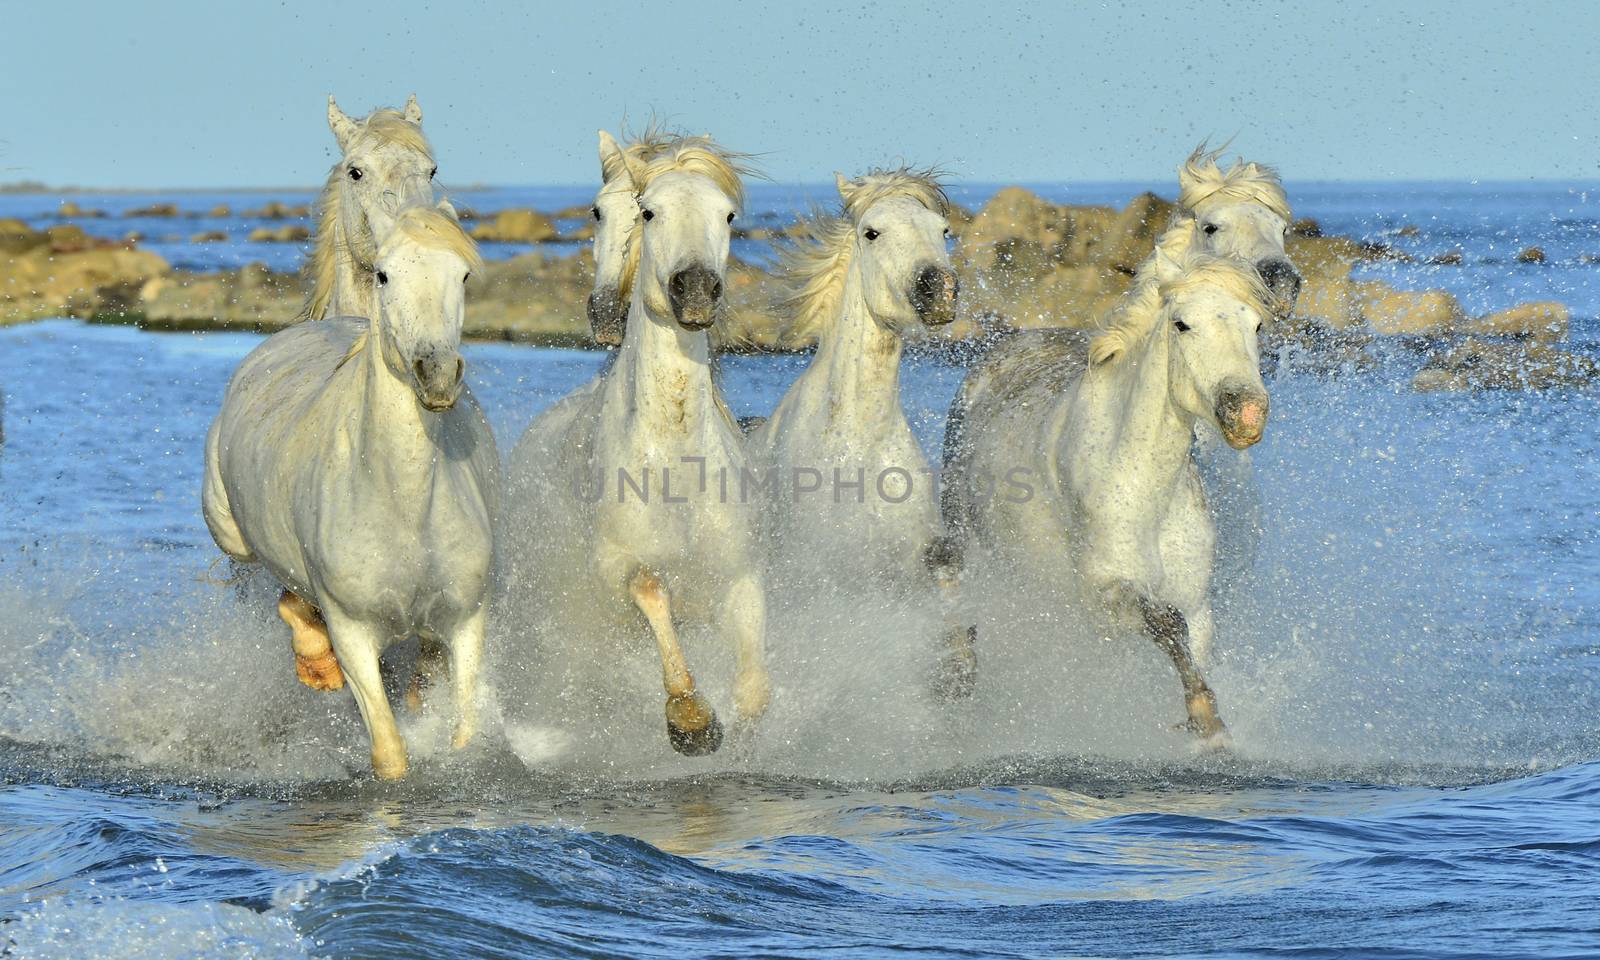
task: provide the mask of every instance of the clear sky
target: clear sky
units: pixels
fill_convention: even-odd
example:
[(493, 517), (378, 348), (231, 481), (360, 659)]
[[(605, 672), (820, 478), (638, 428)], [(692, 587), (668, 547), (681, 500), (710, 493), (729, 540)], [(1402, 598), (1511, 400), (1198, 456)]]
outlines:
[(7, 36), (0, 54), (0, 180), (109, 187), (314, 185), (335, 157), (323, 107), (330, 91), (351, 114), (419, 96), (447, 185), (584, 183), (596, 178), (595, 131), (652, 114), (763, 156), (762, 166), (777, 181), (821, 182), (832, 173), (895, 160), (941, 164), (965, 180), (1165, 179), (1198, 139), (1233, 136), (1240, 152), (1277, 163), (1290, 179), (1600, 179), (1599, 4), (1523, 2), (1063, 2), (861, 0), (844, 3), (417, 2), (23, 2), (0, 0)]

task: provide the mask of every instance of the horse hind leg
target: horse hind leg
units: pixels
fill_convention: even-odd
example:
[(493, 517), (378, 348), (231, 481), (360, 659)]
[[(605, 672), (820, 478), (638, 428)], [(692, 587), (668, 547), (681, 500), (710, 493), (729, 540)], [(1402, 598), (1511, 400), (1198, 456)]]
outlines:
[(435, 639), (425, 637), (420, 641), (417, 659), (404, 698), (404, 703), (408, 712), (417, 713), (422, 710), (429, 691), (436, 685), (439, 678), (446, 670), (446, 652), (444, 646)]
[(970, 698), (977, 682), (977, 627), (960, 621), (958, 597), (961, 570), (961, 550), (955, 539), (948, 537), (938, 537), (926, 547), (923, 558), (931, 576), (943, 610), (945, 621), (939, 661), (932, 682), (933, 697), (940, 703), (951, 703)]
[(663, 669), (663, 678), (667, 701), (665, 708), (669, 741), (675, 751), (686, 756), (703, 756), (713, 753), (721, 746), (723, 731), (712, 707), (698, 692), (686, 664), (671, 616), (670, 595), (657, 573), (641, 567), (630, 581), (630, 592), (637, 607), (645, 617), (657, 641)]
[(339, 661), (333, 650), (326, 623), (317, 607), (285, 588), (278, 603), (278, 614), (291, 629), (297, 676), (300, 682), (315, 690), (324, 691), (338, 690), (344, 686), (345, 680)]

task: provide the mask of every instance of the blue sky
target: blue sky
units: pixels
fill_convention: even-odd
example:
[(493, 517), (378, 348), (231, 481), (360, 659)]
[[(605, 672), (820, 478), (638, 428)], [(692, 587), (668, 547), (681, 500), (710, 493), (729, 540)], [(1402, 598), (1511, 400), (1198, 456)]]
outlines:
[(764, 170), (780, 181), (820, 182), (832, 173), (900, 159), (939, 164), (970, 181), (1163, 179), (1202, 136), (1233, 137), (1239, 151), (1279, 164), (1290, 179), (1600, 179), (1600, 62), (1589, 48), (1600, 33), (1600, 6), (1581, 3), (1162, 3), (862, 2), (840, 3), (427, 3), (30, 3), (2, 0), (9, 37), (0, 67), (0, 181), (132, 187), (313, 185), (335, 157), (322, 106), (329, 91), (352, 113), (419, 95), (447, 184), (584, 183), (595, 178), (595, 129), (656, 113), (697, 132), (709, 131), (732, 147), (762, 154)]

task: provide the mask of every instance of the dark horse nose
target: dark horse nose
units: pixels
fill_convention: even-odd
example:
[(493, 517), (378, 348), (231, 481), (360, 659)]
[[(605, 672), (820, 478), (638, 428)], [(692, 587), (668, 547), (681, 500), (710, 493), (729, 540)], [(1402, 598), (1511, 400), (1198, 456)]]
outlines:
[(702, 265), (694, 265), (679, 271), (672, 276), (668, 284), (668, 292), (675, 318), (685, 328), (695, 330), (704, 329), (714, 322), (716, 309), (721, 299), (723, 290), (722, 282), (715, 272)]
[(1301, 276), (1286, 258), (1271, 258), (1258, 263), (1257, 270), (1264, 284), (1281, 302), (1286, 312), (1293, 309), (1303, 282)]
[(911, 302), (920, 319), (929, 326), (939, 326), (950, 323), (955, 318), (955, 307), (959, 291), (959, 283), (953, 272), (942, 267), (930, 265), (919, 271), (911, 292)]

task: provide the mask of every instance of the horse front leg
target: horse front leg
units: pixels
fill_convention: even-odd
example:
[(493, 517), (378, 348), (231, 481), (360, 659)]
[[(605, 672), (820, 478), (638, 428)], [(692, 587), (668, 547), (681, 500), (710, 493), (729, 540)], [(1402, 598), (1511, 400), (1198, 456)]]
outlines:
[(943, 615), (942, 648), (936, 674), (933, 680), (933, 693), (936, 700), (945, 704), (969, 698), (976, 685), (978, 664), (976, 647), (977, 635), (976, 626), (963, 622), (959, 602), (959, 591), (962, 568), (962, 553), (959, 545), (952, 537), (940, 536), (931, 541), (924, 550), (923, 561), (930, 575)]
[(770, 705), (771, 685), (765, 654), (766, 624), (765, 594), (761, 584), (754, 575), (747, 573), (738, 577), (729, 588), (723, 603), (723, 621), (731, 625), (736, 657), (734, 700), (737, 724), (745, 730), (762, 718)]
[(456, 711), (456, 724), (451, 744), (458, 749), (465, 747), (475, 736), (478, 724), (478, 686), (485, 631), (486, 609), (481, 604), (464, 622), (451, 638), (449, 653), (450, 659), (450, 674)]
[(1188, 717), (1187, 728), (1199, 737), (1205, 745), (1218, 748), (1228, 747), (1231, 741), (1217, 708), (1215, 695), (1203, 677), (1190, 651), (1190, 633), (1188, 620), (1176, 606), (1150, 597), (1128, 584), (1120, 584), (1111, 588), (1111, 605), (1134, 615), (1142, 624), (1144, 630), (1173, 663), (1182, 685)]
[(670, 595), (660, 576), (650, 569), (642, 567), (630, 578), (629, 589), (636, 606), (645, 617), (656, 640), (662, 665), (664, 688), (667, 696), (666, 713), (669, 742), (675, 751), (686, 756), (702, 756), (715, 752), (721, 745), (723, 735), (722, 728), (711, 705), (698, 692), (685, 660), (672, 618)]
[(374, 774), (381, 779), (398, 779), (405, 776), (408, 768), (407, 748), (400, 735), (384, 689), (378, 658), (383, 645), (383, 635), (373, 625), (345, 615), (336, 609), (330, 608), (325, 610), (333, 647), (349, 683), (369, 735)]
[(331, 691), (343, 688), (345, 679), (330, 640), (327, 624), (317, 607), (286, 588), (281, 594), (277, 609), (280, 616), (291, 629), (291, 643), (295, 657), (297, 678), (306, 686), (319, 691)]

